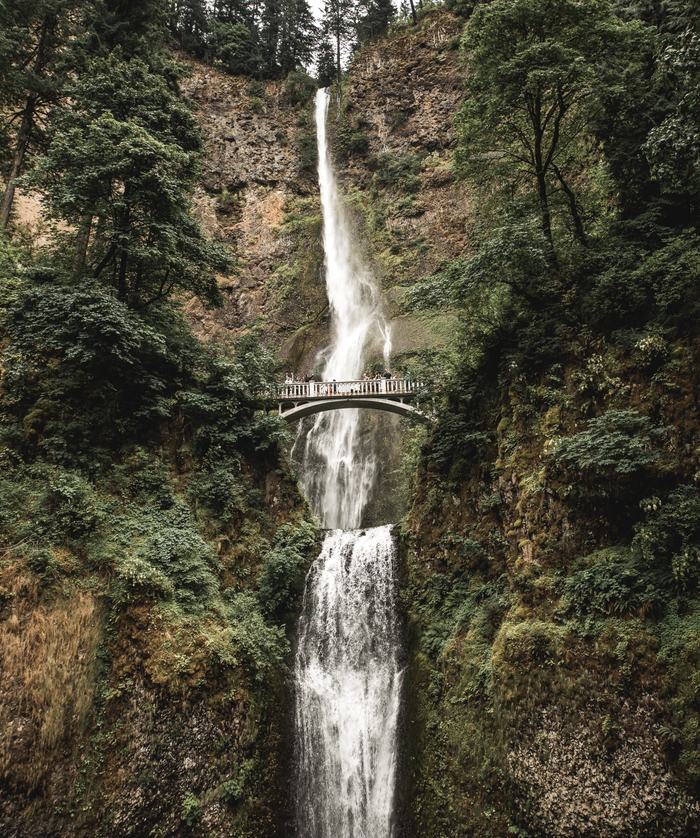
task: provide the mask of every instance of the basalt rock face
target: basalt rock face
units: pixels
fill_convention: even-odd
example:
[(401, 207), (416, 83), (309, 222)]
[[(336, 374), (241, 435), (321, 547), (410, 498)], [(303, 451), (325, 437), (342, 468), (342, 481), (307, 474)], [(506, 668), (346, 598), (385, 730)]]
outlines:
[(397, 358), (445, 344), (453, 333), (454, 319), (447, 314), (439, 317), (408, 314), (402, 305), (408, 288), (438, 270), (444, 262), (468, 252), (473, 221), (471, 196), (467, 187), (455, 179), (453, 161), (456, 139), (455, 118), (463, 100), (463, 71), (458, 47), (463, 22), (443, 9), (424, 16), (416, 28), (408, 27), (387, 38), (365, 45), (353, 59), (337, 111), (334, 143), (342, 182), (357, 216), (376, 274), (383, 288), (393, 323), (394, 354)]
[[(453, 325), (451, 317), (425, 318), (404, 314), (400, 305), (407, 288), (468, 247), (471, 212), (468, 192), (455, 181), (451, 165), (455, 140), (454, 118), (462, 98), (462, 73), (458, 48), (461, 21), (443, 10), (426, 16), (415, 29), (409, 28), (365, 46), (354, 57), (341, 90), (334, 90), (330, 129), (339, 178), (357, 222), (358, 233), (384, 291), (394, 323), (394, 343), (397, 356), (447, 342)], [(256, 323), (262, 325), (267, 339), (298, 372), (309, 372), (328, 337), (328, 314), (324, 287), (320, 208), (316, 182), (313, 101), (293, 104), (284, 82), (260, 83), (234, 77), (190, 61), (190, 75), (182, 82), (199, 118), (207, 151), (196, 203), (207, 232), (228, 246), (237, 260), (229, 275), (219, 278), (225, 301), (221, 310), (207, 311), (194, 302), (187, 309), (198, 335), (225, 341)]]
[[(283, 83), (263, 83), (226, 75), (191, 61), (190, 74), (183, 83), (183, 92), (190, 97), (201, 125), (206, 152), (200, 185), (195, 198), (199, 216), (209, 235), (226, 245), (234, 257), (234, 268), (218, 281), (224, 297), (223, 308), (209, 312), (195, 302), (188, 304), (188, 314), (198, 336), (227, 342), (256, 322), (263, 324), (268, 341), (297, 365), (308, 343), (295, 337), (318, 322), (325, 305), (320, 259), (320, 227), (298, 230), (294, 225), (303, 207), (305, 216), (312, 215), (317, 202), (313, 150), (313, 123), (309, 101), (294, 105)], [(298, 305), (299, 296), (290, 294), (292, 283), (302, 283), (301, 296), (305, 305)], [(290, 262), (297, 273), (289, 277)]]

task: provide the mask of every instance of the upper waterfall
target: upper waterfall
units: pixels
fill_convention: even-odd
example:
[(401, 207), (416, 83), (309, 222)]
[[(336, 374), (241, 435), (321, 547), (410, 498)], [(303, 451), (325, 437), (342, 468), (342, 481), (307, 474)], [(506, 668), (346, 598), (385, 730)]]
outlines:
[[(331, 341), (319, 359), (323, 366), (323, 378), (328, 381), (360, 378), (369, 350), (381, 350), (387, 367), (391, 351), (391, 331), (383, 311), (381, 298), (371, 273), (356, 244), (351, 222), (340, 194), (329, 150), (327, 131), (329, 92), (323, 88), (316, 93), (315, 109), (318, 152), (318, 178), (323, 217), (323, 243), (325, 258), (325, 281), (331, 316)], [(361, 526), (363, 513), (368, 502), (376, 468), (376, 456), (372, 443), (358, 445), (358, 418), (356, 410), (345, 410), (338, 413), (319, 415), (305, 439), (305, 462), (320, 461), (320, 468), (306, 468), (302, 476), (305, 492), (312, 506), (326, 527), (350, 529)]]

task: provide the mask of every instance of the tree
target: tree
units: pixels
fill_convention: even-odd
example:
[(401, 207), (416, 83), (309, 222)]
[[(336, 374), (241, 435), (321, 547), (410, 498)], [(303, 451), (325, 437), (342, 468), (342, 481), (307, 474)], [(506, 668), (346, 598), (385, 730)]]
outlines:
[(313, 57), (314, 51), (318, 38), (318, 31), (309, 5), (308, 0), (282, 0), (282, 11), (279, 35), (278, 63), (280, 74), (284, 76), (291, 72), (309, 64)]
[(336, 68), (334, 48), (327, 34), (321, 36), (317, 54), (317, 78), (319, 87), (328, 87), (332, 84), (336, 75)]
[[(464, 173), (477, 177), (494, 177), (514, 191), (532, 184), (544, 235), (553, 247), (552, 196), (561, 196), (571, 218), (575, 237), (584, 244), (586, 237), (583, 218), (572, 175), (580, 168), (576, 159), (591, 131), (604, 101), (619, 84), (632, 51), (642, 36), (642, 26), (634, 22), (623, 22), (613, 11), (609, 0), (592, 0), (583, 4), (574, 0), (498, 0), (476, 8), (466, 29), (464, 41), (468, 62), (466, 103), (460, 115), (461, 146), (458, 159)], [(494, 165), (483, 166), (486, 158)]]
[(396, 13), (392, 0), (359, 0), (356, 27), (357, 42), (361, 44), (385, 34)]
[(335, 52), (335, 70), (338, 83), (340, 83), (342, 75), (342, 59), (348, 40), (354, 32), (354, 8), (352, 0), (325, 0), (322, 22), (323, 29), (334, 42)]
[(90, 24), (92, 42), (89, 47), (91, 53), (105, 55), (118, 48), (126, 56), (138, 56), (149, 63), (160, 60), (162, 49), (166, 41), (168, 17), (168, 5), (161, 0), (96, 0), (95, 5), (96, 12)]
[(266, 76), (274, 78), (278, 75), (278, 68), (277, 59), (281, 19), (281, 0), (265, 0), (261, 16), (260, 31), (260, 43), (263, 72)]
[(17, 182), (25, 166), (27, 155), (33, 147), (40, 147), (43, 139), (41, 127), (49, 110), (59, 97), (65, 74), (64, 70), (76, 30), (79, 26), (79, 17), (76, 12), (77, 0), (7, 0), (0, 8), (0, 27), (2, 34), (0, 61), (3, 71), (3, 83), (0, 92), (0, 107), (9, 113), (9, 129), (15, 128), (12, 155), (0, 208), (0, 229), (6, 228), (10, 218)]
[(660, 65), (658, 71), (663, 87), (669, 91), (669, 106), (662, 122), (651, 131), (644, 146), (644, 151), (650, 164), (652, 173), (666, 192), (692, 195), (695, 213), (700, 192), (700, 2), (696, 0), (680, 0), (671, 4), (661, 47)]
[[(219, 298), (213, 272), (227, 263), (222, 250), (205, 240), (190, 211), (190, 196), (197, 173), (201, 142), (195, 118), (162, 76), (153, 73), (141, 59), (122, 60), (117, 54), (106, 58), (96, 58), (68, 90), (68, 104), (57, 114), (49, 148), (38, 164), (32, 181), (44, 191), (52, 216), (73, 227), (80, 226), (75, 250), (83, 249), (89, 253), (89, 274), (115, 287), (118, 297), (133, 307), (144, 307), (180, 288), (215, 305)], [(86, 219), (88, 247), (81, 223)], [(95, 235), (90, 238), (90, 227), (95, 227)]]
[(255, 31), (251, 29), (243, 23), (222, 22), (214, 20), (211, 25), (211, 48), (215, 63), (230, 73), (254, 76), (259, 74), (261, 63), (261, 59)]
[(171, 33), (181, 48), (186, 52), (200, 58), (204, 56), (207, 44), (207, 34), (209, 26), (206, 0), (172, 0), (170, 16), (170, 27)]

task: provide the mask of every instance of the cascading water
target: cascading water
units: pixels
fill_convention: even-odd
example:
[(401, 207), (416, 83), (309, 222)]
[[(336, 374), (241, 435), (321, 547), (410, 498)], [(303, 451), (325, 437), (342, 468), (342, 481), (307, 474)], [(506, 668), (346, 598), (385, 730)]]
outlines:
[[(299, 838), (387, 838), (391, 836), (396, 767), (396, 736), (401, 684), (395, 576), (395, 549), (390, 526), (359, 530), (374, 481), (376, 457), (371, 436), (358, 443), (358, 410), (341, 410), (319, 415), (306, 437), (301, 479), (311, 503), (326, 527), (332, 528), (307, 578), (299, 629), (296, 662), (297, 827)], [(337, 187), (327, 143), (326, 126), (329, 99), (327, 91), (319, 91), (315, 102), (327, 291), (332, 317), (332, 343), (324, 355), (324, 380), (359, 379), (367, 353), (373, 346), (381, 346), (387, 366), (391, 348), (390, 331), (383, 315), (379, 293), (355, 245)]]

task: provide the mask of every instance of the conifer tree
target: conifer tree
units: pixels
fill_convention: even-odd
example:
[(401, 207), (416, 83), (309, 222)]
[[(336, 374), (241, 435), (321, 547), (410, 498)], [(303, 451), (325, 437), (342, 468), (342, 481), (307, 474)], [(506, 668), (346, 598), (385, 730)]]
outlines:
[(284, 77), (290, 72), (310, 63), (313, 57), (314, 51), (318, 38), (318, 33), (313, 14), (307, 0), (283, 0), (282, 9), (278, 55), (278, 63), (280, 74)]
[(119, 299), (138, 309), (164, 298), (177, 288), (194, 294), (213, 304), (219, 300), (213, 271), (225, 266), (226, 260), (219, 248), (207, 242), (191, 214), (191, 194), (197, 173), (201, 142), (196, 120), (163, 75), (154, 73), (139, 57), (124, 61), (117, 51), (108, 57), (96, 57), (67, 90), (67, 103), (56, 115), (50, 146), (33, 173), (33, 181), (44, 193), (50, 213), (68, 227), (81, 228), (83, 219), (90, 219), (95, 230), (89, 248), (79, 232), (75, 248), (88, 251), (87, 274), (114, 287)]
[(333, 84), (336, 74), (335, 54), (333, 45), (330, 40), (327, 33), (322, 33), (317, 55), (317, 79), (320, 87), (327, 87)]
[(335, 73), (339, 84), (342, 76), (342, 60), (351, 38), (355, 31), (354, 22), (354, 16), (355, 8), (352, 0), (325, 0), (322, 22), (324, 30), (328, 33), (334, 45), (335, 61)]
[(2, 33), (0, 64), (3, 70), (3, 82), (0, 97), (0, 108), (9, 114), (9, 134), (12, 151), (0, 208), (0, 229), (6, 228), (10, 218), (17, 180), (23, 172), (28, 154), (42, 146), (44, 137), (42, 126), (51, 107), (59, 99), (65, 76), (65, 67), (70, 64), (69, 54), (76, 34), (80, 29), (80, 6), (87, 6), (75, 0), (6, 0), (0, 7), (0, 29)]
[(357, 41), (360, 44), (378, 37), (387, 32), (390, 23), (397, 13), (391, 0), (361, 0), (358, 4), (356, 28)]
[(206, 0), (173, 0), (170, 16), (170, 25), (171, 33), (179, 46), (186, 52), (200, 58), (205, 54), (207, 42), (207, 34), (209, 26)]

